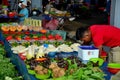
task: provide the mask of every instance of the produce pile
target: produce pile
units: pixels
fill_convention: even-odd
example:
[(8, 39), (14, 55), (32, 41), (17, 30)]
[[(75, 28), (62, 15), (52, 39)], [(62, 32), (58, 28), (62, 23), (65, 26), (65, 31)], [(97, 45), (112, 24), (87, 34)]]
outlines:
[(63, 40), (61, 35), (57, 34), (56, 35), (48, 34), (47, 34), (34, 33), (33, 31), (33, 33), (27, 32), (20, 32), (18, 33), (13, 33), (15, 34), (11, 33), (13, 34), (6, 35), (6, 39), (10, 41), (11, 40), (17, 40), (18, 41), (25, 40), (29, 41), (27, 40)]
[(24, 21), (24, 25), (27, 25), (37, 27), (38, 29), (42, 29), (42, 20), (38, 20), (30, 18), (26, 18)]
[(77, 57), (73, 56), (66, 58), (62, 58), (58, 57), (53, 59), (50, 59), (47, 55), (43, 58), (47, 58), (44, 60), (36, 61), (36, 59), (32, 58), (32, 59), (25, 61), (28, 71), (29, 74), (33, 75), (37, 78), (39, 79), (52, 80), (105, 80), (104, 77), (105, 75), (101, 69), (99, 68), (97, 63), (94, 63), (90, 62), (87, 64), (83, 64)]
[[(59, 45), (60, 46), (62, 46), (61, 49), (62, 47), (61, 51), (66, 49), (68, 56), (71, 51), (68, 51), (68, 50), (73, 49), (72, 51), (77, 50), (78, 50), (78, 46), (80, 46), (81, 45), (77, 43), (67, 42), (52, 42), (46, 41), (42, 43), (38, 42), (40, 41), (36, 41), (31, 43), (32, 42), (16, 43), (11, 43), (12, 48), (13, 52), (18, 54), (22, 60), (24, 60), (25, 63), (29, 74), (33, 75), (38, 79), (53, 80), (51, 79), (58, 80), (105, 80), (104, 78), (105, 74), (103, 72), (99, 67), (99, 66), (98, 62), (95, 63), (91, 62), (91, 61), (86, 64), (83, 64), (77, 56), (72, 55), (65, 57), (66, 58), (60, 56), (56, 56), (52, 58), (49, 58), (54, 55), (53, 54), (49, 54), (49, 52), (46, 52), (48, 47), (49, 47), (48, 51), (53, 52), (60, 49)], [(70, 48), (67, 50), (67, 45)], [(37, 47), (38, 51), (36, 53), (36, 49)], [(66, 46), (64, 48), (63, 44), (64, 45)], [(17, 52), (14, 51), (16, 50)], [(31, 45), (31, 49), (30, 47)], [(61, 54), (60, 52), (59, 54)], [(29, 51), (26, 51), (27, 50)]]
[[(27, 25), (20, 25), (17, 23), (13, 23), (5, 24), (1, 24), (1, 30), (4, 32), (12, 31), (11, 32), (19, 31), (17, 32), (25, 30), (24, 31), (30, 30), (28, 31), (33, 31), (40, 32), (38, 31), (42, 30), (41, 23), (41, 21), (36, 22), (40, 24), (40, 25), (35, 26), (37, 25), (28, 24), (30, 25), (25, 24)], [(36, 20), (35, 19), (35, 21), (36, 21)]]
[[(76, 54), (78, 50), (78, 46), (80, 46), (80, 45), (79, 43), (65, 42), (66, 41), (62, 42), (58, 42), (58, 41), (53, 42), (45, 41), (42, 43), (39, 42), (39, 41), (36, 41), (32, 42), (28, 42), (16, 43), (18, 42), (11, 43), (12, 48), (10, 49), (14, 52), (12, 53), (19, 54), (20, 57), (24, 59), (26, 59), (30, 60), (28, 59), (35, 58), (39, 58), (45, 55), (46, 54), (50, 55), (49, 56), (49, 57), (53, 57), (57, 56), (58, 53), (58, 56), (63, 53), (60, 52), (64, 52), (63, 54), (67, 53), (66, 54), (66, 56), (69, 55), (76, 55), (74, 54), (76, 51)], [(24, 55), (24, 58), (23, 57)]]
[[(42, 41), (43, 39), (43, 41), (46, 40), (56, 40), (60, 41), (64, 39), (63, 38), (60, 34), (56, 34), (54, 35), (50, 33), (43, 34), (39, 32), (32, 32), (28, 31), (18, 32), (19, 31), (14, 32), (8, 31), (10, 32), (5, 32), (4, 35), (6, 38), (6, 40), (11, 41), (11, 40), (14, 41), (12, 40), (21, 41), (26, 41), (30, 40), (28, 41), (32, 40), (30, 41), (34, 40), (38, 40)], [(42, 31), (43, 31), (43, 30), (42, 29)]]
[(4, 47), (1, 43), (0, 45), (0, 80), (23, 80), (22, 76), (19, 76), (19, 75), (16, 69), (15, 70), (15, 66), (11, 63), (9, 58), (6, 57), (6, 50), (5, 52)]

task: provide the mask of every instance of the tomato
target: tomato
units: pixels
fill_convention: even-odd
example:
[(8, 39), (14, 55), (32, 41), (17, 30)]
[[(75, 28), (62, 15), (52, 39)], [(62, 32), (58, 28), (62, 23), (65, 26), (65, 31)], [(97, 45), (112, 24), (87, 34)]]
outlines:
[(27, 35), (31, 33), (28, 31), (25, 32), (26, 36)]
[(27, 36), (23, 39), (25, 40), (29, 40), (32, 39), (28, 36)]
[(9, 34), (9, 31), (4, 31), (3, 34)]
[(56, 40), (62, 40), (62, 36), (58, 34), (56, 34), (55, 37)]
[(48, 39), (51, 40), (55, 40), (54, 36), (52, 35), (48, 35)]
[(26, 60), (26, 56), (22, 54), (24, 54), (25, 53), (20, 53), (18, 54), (19, 56), (22, 60)]
[(35, 40), (39, 40), (39, 38), (32, 38)]
[(10, 40), (14, 38), (12, 36), (8, 36), (6, 39), (6, 40)]
[(46, 36), (42, 36), (41, 35), (40, 40), (47, 40), (47, 37)]

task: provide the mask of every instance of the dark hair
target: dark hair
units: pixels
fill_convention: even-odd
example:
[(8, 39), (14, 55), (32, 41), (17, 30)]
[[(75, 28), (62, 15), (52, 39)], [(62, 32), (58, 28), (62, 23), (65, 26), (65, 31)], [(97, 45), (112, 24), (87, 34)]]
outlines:
[(85, 31), (87, 31), (89, 27), (87, 26), (85, 27), (81, 27), (76, 30), (76, 39), (78, 40), (83, 37)]

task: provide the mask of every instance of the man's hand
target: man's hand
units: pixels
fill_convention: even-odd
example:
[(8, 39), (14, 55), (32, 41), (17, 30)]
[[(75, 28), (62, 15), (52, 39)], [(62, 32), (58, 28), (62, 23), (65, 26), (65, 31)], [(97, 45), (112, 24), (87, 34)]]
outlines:
[(25, 15), (23, 14), (17, 14), (19, 13), (15, 14), (20, 17), (23, 17)]

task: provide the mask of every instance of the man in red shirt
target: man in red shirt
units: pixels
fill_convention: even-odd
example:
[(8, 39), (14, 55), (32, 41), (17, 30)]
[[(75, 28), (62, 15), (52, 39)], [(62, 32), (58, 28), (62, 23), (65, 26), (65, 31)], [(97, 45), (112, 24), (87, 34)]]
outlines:
[(82, 27), (78, 29), (77, 28), (76, 34), (76, 38), (79, 40), (84, 41), (84, 43), (87, 43), (92, 41), (96, 48), (97, 47), (99, 49), (100, 53), (99, 55), (100, 55), (102, 54), (103, 46), (107, 46), (111, 48), (109, 53), (108, 54), (108, 61), (111, 62), (120, 63), (120, 29), (116, 27), (108, 25), (93, 25), (89, 27)]

